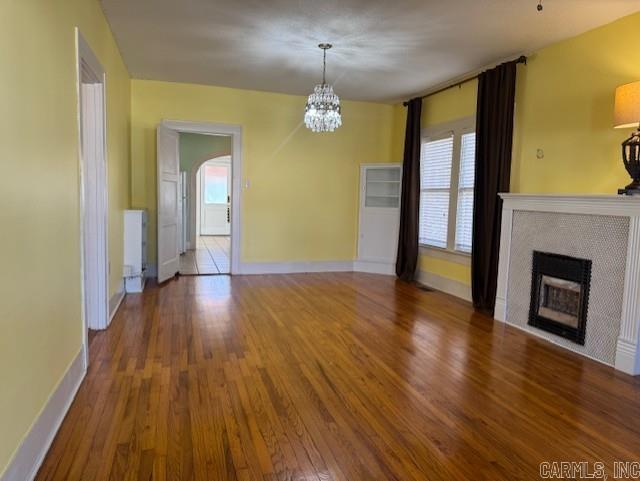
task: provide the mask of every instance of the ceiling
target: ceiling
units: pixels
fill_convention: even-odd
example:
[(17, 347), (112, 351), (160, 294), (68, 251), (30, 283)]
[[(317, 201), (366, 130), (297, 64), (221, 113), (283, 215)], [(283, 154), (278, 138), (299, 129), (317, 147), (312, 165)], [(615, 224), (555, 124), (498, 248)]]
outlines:
[(327, 78), (341, 98), (387, 102), (400, 100), (491, 64), (575, 35), (640, 10), (640, 0), (544, 0), (544, 12), (537, 13), (536, 0), (100, 0), (131, 75), (135, 78), (206, 84), (306, 95), (321, 78), (322, 53), (316, 44), (330, 41), (335, 47), (328, 52)]

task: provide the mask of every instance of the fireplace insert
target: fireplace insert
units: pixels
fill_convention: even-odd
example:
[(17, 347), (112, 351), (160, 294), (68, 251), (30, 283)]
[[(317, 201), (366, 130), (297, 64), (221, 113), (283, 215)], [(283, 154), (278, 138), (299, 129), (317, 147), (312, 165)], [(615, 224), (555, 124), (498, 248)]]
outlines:
[(560, 336), (579, 344), (584, 345), (585, 339), (588, 303), (591, 274), (591, 261), (557, 254), (534, 251), (533, 256), (531, 294), (531, 299), (528, 324), (532, 326)]

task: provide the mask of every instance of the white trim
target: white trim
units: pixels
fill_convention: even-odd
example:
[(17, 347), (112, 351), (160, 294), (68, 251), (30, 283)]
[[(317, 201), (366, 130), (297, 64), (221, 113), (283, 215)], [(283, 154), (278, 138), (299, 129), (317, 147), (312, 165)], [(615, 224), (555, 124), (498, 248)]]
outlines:
[(86, 365), (84, 361), (86, 356), (86, 350), (83, 346), (71, 363), (37, 418), (24, 438), (6, 469), (0, 477), (0, 481), (33, 481), (59, 429), (62, 422), (74, 399), (86, 373)]
[[(97, 57), (87, 42), (82, 35), (78, 27), (75, 28), (77, 56), (78, 65), (80, 60), (84, 60), (90, 68), (92, 72), (96, 77), (96, 82), (102, 83), (105, 71)], [(80, 69), (78, 68), (78, 77), (80, 80), (81, 74)]]
[(231, 225), (231, 274), (237, 274), (241, 272), (241, 236), (242, 232), (241, 225), (242, 199), (241, 191), (242, 187), (242, 126), (230, 124), (202, 122), (197, 122), (173, 120), (164, 120), (160, 123), (167, 128), (180, 132), (208, 134), (228, 135), (232, 136), (232, 180)]
[(102, 84), (102, 105), (103, 127), (102, 135), (104, 163), (104, 203), (105, 207), (104, 226), (105, 264), (106, 268), (104, 285), (105, 317), (109, 314), (108, 295), (109, 276), (108, 213), (109, 204), (108, 193), (108, 162), (107, 139), (106, 88), (106, 74), (104, 69), (77, 27), (75, 27), (76, 71), (76, 121), (78, 140), (78, 185), (80, 196), (79, 200), (80, 240), (80, 259), (81, 311), (84, 366), (88, 366), (89, 361), (88, 344), (88, 331), (89, 323), (85, 311), (86, 296), (85, 287), (84, 241), (85, 237), (84, 226), (85, 207), (84, 196), (84, 163), (82, 147), (82, 83), (83, 71), (88, 74), (97, 82)]
[(417, 281), (426, 286), (470, 302), (472, 302), (471, 287), (461, 282), (451, 279), (432, 273), (424, 271), (418, 271), (417, 276)]
[(240, 274), (248, 275), (271, 274), (306, 273), (335, 272), (354, 272), (354, 261), (295, 261), (293, 262), (266, 262), (244, 263), (240, 263)]
[(126, 295), (124, 283), (124, 279), (120, 280), (117, 292), (110, 298), (109, 305), (109, 324), (115, 315)]
[(604, 195), (581, 195), (539, 194), (518, 194), (502, 193), (498, 195), (503, 199), (505, 208), (512, 210), (536, 211), (541, 212), (553, 212), (577, 214), (618, 216), (625, 217), (637, 216), (640, 212), (640, 196)]
[[(640, 250), (640, 197), (634, 196), (606, 195), (514, 194), (502, 193), (503, 205), (496, 302), (494, 312), (494, 319), (518, 327), (507, 320), (509, 273), (513, 217), (513, 211), (529, 211), (584, 215), (596, 215), (629, 217), (629, 229), (620, 332), (617, 342), (615, 365), (616, 369), (631, 375), (640, 375), (640, 262), (637, 254)], [(536, 331), (526, 331), (536, 335)], [(546, 338), (550, 343), (554, 341)]]
[(630, 374), (636, 375), (640, 373), (640, 341), (639, 337), (640, 325), (640, 257), (638, 253), (640, 246), (640, 216), (630, 218), (623, 296), (623, 303), (619, 337), (618, 336), (615, 362), (616, 368)]
[(353, 262), (353, 272), (361, 272), (378, 274), (387, 275), (395, 275), (395, 262), (390, 262), (386, 261), (363, 259), (359, 259)]
[(615, 361), (615, 368), (630, 375), (636, 375), (640, 374), (640, 357), (638, 354), (638, 345), (618, 338)]

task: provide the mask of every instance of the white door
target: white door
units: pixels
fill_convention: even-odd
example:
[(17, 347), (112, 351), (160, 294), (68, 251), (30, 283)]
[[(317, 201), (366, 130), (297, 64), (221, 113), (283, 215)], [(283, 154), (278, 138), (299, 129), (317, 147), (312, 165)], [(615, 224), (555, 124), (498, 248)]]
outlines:
[(102, 83), (81, 83), (81, 92), (82, 187), (83, 203), (83, 256), (85, 315), (87, 327), (91, 329), (104, 329), (108, 326), (107, 261), (107, 227), (106, 168), (104, 142), (104, 92)]
[(157, 220), (158, 232), (157, 236), (158, 264), (158, 282), (163, 282), (173, 277), (179, 270), (179, 237), (181, 233), (179, 199), (179, 133), (160, 125), (157, 129), (157, 172), (158, 182), (157, 205)]
[(201, 213), (200, 218), (201, 225), (200, 230), (201, 235), (219, 235), (223, 236), (230, 235), (230, 208), (231, 172), (230, 161), (209, 161), (202, 165), (200, 179), (201, 179), (200, 198)]

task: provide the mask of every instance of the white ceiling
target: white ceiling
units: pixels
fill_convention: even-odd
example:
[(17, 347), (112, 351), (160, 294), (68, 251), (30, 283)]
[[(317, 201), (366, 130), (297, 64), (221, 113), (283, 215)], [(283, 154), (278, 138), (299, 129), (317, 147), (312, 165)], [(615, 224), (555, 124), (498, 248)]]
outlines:
[(206, 84), (306, 95), (321, 78), (322, 51), (317, 48), (319, 42), (332, 42), (334, 47), (328, 54), (328, 80), (343, 99), (393, 101), (405, 98), (482, 67), (577, 34), (640, 10), (640, 0), (544, 0), (544, 12), (536, 11), (537, 0), (100, 0), (131, 74), (135, 78)]

